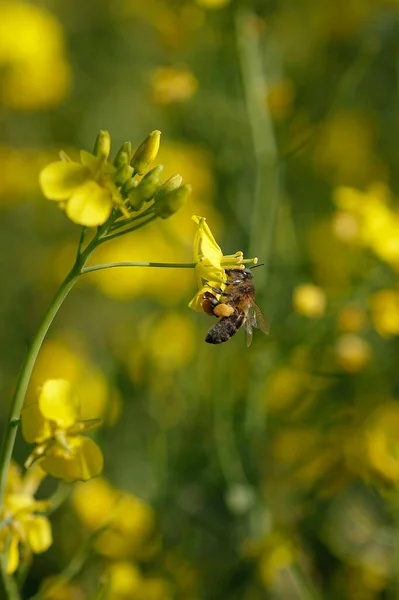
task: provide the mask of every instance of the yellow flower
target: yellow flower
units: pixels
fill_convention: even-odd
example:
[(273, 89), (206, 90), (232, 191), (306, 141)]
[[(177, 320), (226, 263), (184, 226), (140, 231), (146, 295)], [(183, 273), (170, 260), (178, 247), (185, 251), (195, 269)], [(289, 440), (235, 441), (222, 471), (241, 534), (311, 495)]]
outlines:
[(335, 353), (337, 362), (346, 372), (354, 373), (359, 371), (366, 367), (370, 361), (372, 353), (369, 343), (357, 335), (349, 333), (340, 336), (337, 341), (335, 348)]
[(159, 104), (170, 104), (176, 102), (182, 102), (191, 98), (197, 90), (198, 86), (198, 81), (189, 69), (185, 67), (158, 67), (152, 75), (152, 94), (154, 101)]
[(375, 471), (388, 480), (395, 481), (399, 481), (399, 445), (397, 433), (399, 424), (399, 408), (395, 402), (386, 402), (372, 413), (369, 420), (369, 426), (366, 433), (367, 453), (370, 465)]
[(102, 225), (110, 216), (114, 203), (117, 199), (116, 195), (117, 191), (115, 186), (112, 182), (110, 176), (115, 170), (103, 157), (96, 157), (82, 150), (80, 158), (80, 163), (71, 161), (60, 161), (49, 164), (41, 171), (39, 179), (43, 194), (48, 199), (62, 203), (60, 207), (65, 207), (66, 214), (74, 222), (81, 225), (91, 227)]
[(7, 570), (9, 574), (15, 572), (19, 564), (20, 552), (26, 555), (26, 551), (36, 553), (45, 552), (52, 544), (52, 535), (50, 522), (46, 517), (38, 513), (42, 512), (48, 508), (48, 501), (35, 501), (34, 494), (45, 474), (39, 465), (34, 465), (22, 478), (18, 467), (12, 463), (8, 474), (5, 493), (3, 509), (0, 514), (0, 551), (7, 550)]
[(97, 478), (87, 483), (74, 485), (72, 500), (75, 508), (81, 519), (90, 530), (94, 531), (106, 526), (106, 529), (97, 536), (95, 545), (96, 549), (100, 554), (113, 558), (138, 557), (147, 556), (158, 549), (159, 537), (154, 535), (155, 531), (155, 516), (152, 508), (142, 500), (136, 496), (114, 488), (105, 480), (101, 478)]
[(326, 302), (324, 291), (320, 288), (312, 284), (303, 284), (296, 287), (293, 294), (293, 305), (297, 313), (309, 317), (319, 317), (324, 314)]
[(93, 440), (81, 435), (81, 432), (98, 424), (97, 420), (80, 421), (79, 417), (80, 413), (80, 401), (68, 381), (61, 379), (53, 379), (45, 382), (40, 392), (38, 401), (30, 404), (23, 409), (22, 416), (22, 432), (27, 442), (37, 444), (26, 462), (27, 466), (39, 459), (42, 469), (52, 475), (70, 482), (77, 480), (88, 480), (102, 472), (103, 462), (103, 457), (100, 449)]
[(7, 0), (0, 3), (0, 67), (2, 74), (0, 86), (0, 95), (2, 104), (9, 108), (19, 110), (31, 110), (45, 109), (55, 106), (63, 100), (70, 93), (72, 76), (71, 69), (66, 57), (64, 33), (60, 23), (51, 13), (32, 3), (15, 0), (11, 1)]
[(372, 297), (371, 304), (372, 318), (375, 328), (381, 336), (386, 336), (399, 335), (399, 291), (392, 289), (385, 289), (378, 292)]
[(217, 243), (206, 221), (205, 217), (193, 216), (192, 218), (198, 225), (194, 240), (194, 253), (195, 273), (198, 289), (198, 291), (190, 302), (189, 307), (198, 312), (203, 312), (203, 296), (206, 291), (210, 291), (210, 285), (219, 289), (224, 289), (227, 278), (225, 269), (244, 269), (246, 264), (257, 264), (258, 258), (248, 259), (244, 259), (241, 251), (236, 252), (234, 255), (224, 255), (221, 249)]

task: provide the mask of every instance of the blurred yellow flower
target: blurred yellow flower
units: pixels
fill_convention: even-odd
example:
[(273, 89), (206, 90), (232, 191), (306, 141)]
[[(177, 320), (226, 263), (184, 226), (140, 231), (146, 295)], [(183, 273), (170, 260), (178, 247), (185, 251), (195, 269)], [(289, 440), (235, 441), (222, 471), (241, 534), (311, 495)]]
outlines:
[(259, 573), (260, 578), (265, 587), (269, 587), (283, 570), (289, 569), (296, 559), (296, 553), (292, 542), (287, 538), (278, 532), (274, 532), (264, 541), (263, 550), (261, 554), (258, 565)]
[(206, 221), (205, 217), (193, 216), (192, 218), (198, 227), (195, 234), (193, 247), (194, 251), (195, 274), (197, 283), (198, 291), (190, 302), (189, 307), (196, 311), (203, 312), (203, 296), (205, 292), (210, 290), (210, 285), (219, 289), (224, 289), (227, 278), (225, 269), (244, 269), (245, 264), (256, 264), (258, 259), (244, 259), (241, 251), (236, 252), (234, 255), (224, 255), (221, 249), (217, 243)]
[(28, 470), (23, 478), (21, 474), (20, 469), (12, 462), (7, 478), (3, 509), (0, 513), (0, 551), (7, 551), (7, 573), (14, 573), (19, 566), (20, 554), (26, 556), (26, 552), (40, 553), (45, 551), (52, 545), (52, 535), (50, 522), (45, 516), (41, 515), (49, 506), (47, 501), (35, 500), (34, 496), (45, 474), (39, 465), (35, 465)]
[(69, 382), (61, 379), (56, 380), (47, 380), (40, 391), (38, 401), (27, 405), (22, 412), (22, 430), (25, 440), (29, 443), (36, 443), (35, 448), (25, 463), (29, 465), (38, 459), (43, 470), (52, 475), (70, 482), (78, 480), (87, 480), (99, 474), (103, 467), (103, 457), (100, 449), (94, 441), (81, 435), (83, 431), (99, 424), (97, 420), (80, 421), (80, 401)]
[(395, 402), (388, 402), (376, 409), (369, 419), (369, 424), (366, 435), (367, 451), (370, 465), (375, 471), (388, 480), (395, 481), (399, 481), (399, 441), (398, 437), (399, 423), (399, 405)]
[(33, 110), (51, 107), (62, 101), (69, 93), (71, 86), (71, 70), (65, 55), (65, 38), (60, 24), (55, 17), (42, 8), (31, 3), (19, 1), (5, 1), (0, 4), (0, 66), (2, 73), (0, 92), (1, 99), (3, 104), (14, 109), (27, 110)]
[(230, 0), (196, 0), (196, 3), (201, 6), (208, 9), (216, 9), (221, 8), (228, 5), (230, 2)]
[(338, 325), (340, 329), (346, 332), (355, 333), (361, 330), (364, 326), (367, 318), (364, 310), (358, 307), (354, 306), (346, 306), (339, 312), (338, 317)]
[(95, 546), (98, 552), (111, 558), (139, 557), (148, 555), (158, 548), (159, 538), (154, 539), (155, 527), (155, 516), (151, 507), (135, 495), (115, 489), (105, 480), (101, 478), (96, 478), (84, 484), (77, 484), (74, 488), (72, 498), (75, 509), (86, 526), (93, 532), (102, 527), (107, 527), (97, 536)]
[(108, 568), (109, 585), (107, 588), (108, 593), (107, 600), (172, 600), (169, 588), (170, 587), (167, 581), (158, 577), (149, 577), (143, 576), (138, 567), (133, 563), (126, 561), (120, 561), (111, 564)]
[(48, 165), (41, 171), (39, 180), (44, 196), (48, 199), (62, 203), (60, 207), (65, 208), (67, 216), (74, 222), (81, 225), (92, 227), (101, 225), (109, 218), (113, 205), (113, 196), (116, 191), (107, 174), (111, 166), (100, 157), (98, 158), (81, 151), (81, 163), (70, 161), (64, 161), (54, 162)]
[(375, 327), (379, 334), (383, 336), (388, 336), (399, 335), (399, 291), (392, 289), (384, 289), (373, 295), (370, 301), (372, 318)]
[[(148, 340), (147, 344), (149, 356), (158, 368), (164, 371), (175, 371), (179, 369), (183, 369), (190, 361), (196, 347), (196, 332), (192, 319), (177, 312), (170, 312), (155, 324), (148, 333)], [(164, 351), (167, 346), (167, 352)]]
[(303, 284), (296, 287), (293, 293), (293, 305), (296, 312), (301, 315), (316, 318), (322, 316), (325, 312), (326, 300), (324, 291), (319, 287), (312, 284)]
[[(382, 260), (399, 270), (399, 213), (390, 207), (390, 192), (384, 184), (374, 182), (365, 192), (349, 187), (338, 187), (334, 193), (334, 201), (340, 210), (335, 218), (334, 231), (343, 241), (354, 241), (372, 250)], [(342, 226), (343, 213), (347, 224), (345, 232)], [(349, 225), (350, 218), (355, 222)]]
[(190, 99), (196, 93), (198, 85), (197, 80), (191, 71), (185, 67), (158, 67), (154, 72), (151, 79), (151, 91), (154, 102), (158, 104), (170, 104), (176, 102), (183, 102)]
[(271, 115), (278, 120), (284, 119), (291, 112), (295, 96), (295, 92), (293, 82), (288, 79), (283, 79), (269, 85), (267, 92), (267, 102)]
[(111, 564), (108, 568), (109, 583), (108, 590), (108, 596), (109, 600), (129, 600), (136, 597), (136, 593), (140, 590), (140, 586), (142, 579), (141, 573), (138, 567), (133, 563), (126, 561), (122, 561)]
[(349, 333), (340, 336), (336, 343), (335, 350), (335, 354), (337, 362), (343, 369), (351, 373), (355, 373), (365, 368), (370, 361), (372, 353), (369, 343), (362, 338), (355, 334)]

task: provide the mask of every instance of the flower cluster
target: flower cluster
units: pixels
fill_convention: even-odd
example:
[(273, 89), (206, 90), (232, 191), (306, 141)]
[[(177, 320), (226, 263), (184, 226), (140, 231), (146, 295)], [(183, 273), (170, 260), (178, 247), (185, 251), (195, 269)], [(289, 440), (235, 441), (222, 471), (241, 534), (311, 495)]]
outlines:
[(52, 543), (52, 537), (51, 526), (48, 518), (41, 513), (48, 509), (49, 502), (37, 500), (33, 497), (46, 473), (36, 464), (28, 470), (22, 478), (20, 470), (13, 462), (8, 473), (3, 509), (0, 514), (0, 551), (7, 553), (7, 573), (14, 573), (18, 567), (20, 559), (20, 554), (40, 553), (46, 551)]
[(121, 226), (127, 224), (130, 218), (137, 216), (144, 207), (146, 216), (151, 213), (154, 217), (167, 218), (176, 212), (186, 201), (192, 189), (188, 184), (182, 184), (182, 177), (176, 174), (162, 184), (161, 179), (163, 167), (159, 165), (150, 170), (151, 165), (157, 155), (160, 143), (161, 131), (152, 131), (133, 154), (130, 141), (123, 144), (112, 161), (109, 158), (111, 147), (111, 140), (108, 132), (100, 131), (92, 154), (82, 149), (79, 162), (71, 160), (65, 153), (61, 153), (61, 160), (48, 165), (40, 172), (40, 184), (45, 197), (58, 203), (72, 221), (78, 224), (89, 227), (101, 226), (112, 216), (114, 222)]
[(62, 379), (46, 381), (42, 387), (37, 401), (27, 405), (22, 412), (22, 431), (27, 442), (36, 444), (26, 463), (27, 467), (39, 460), (43, 470), (53, 476), (69, 482), (80, 480), (87, 480), (99, 474), (103, 467), (103, 458), (101, 450), (93, 440), (82, 435), (84, 431), (100, 423), (99, 419), (94, 419), (83, 421), (79, 419), (80, 409), (80, 401), (69, 382)]

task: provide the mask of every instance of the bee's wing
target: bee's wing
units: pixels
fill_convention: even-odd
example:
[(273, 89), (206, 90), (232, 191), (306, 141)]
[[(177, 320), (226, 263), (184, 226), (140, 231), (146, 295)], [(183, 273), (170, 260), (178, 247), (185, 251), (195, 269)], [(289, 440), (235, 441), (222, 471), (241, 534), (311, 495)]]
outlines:
[(255, 302), (251, 308), (251, 324), (255, 327), (261, 330), (263, 333), (268, 334), (269, 332), (269, 325), (259, 306)]
[(245, 322), (246, 332), (246, 344), (248, 348), (251, 345), (253, 336), (253, 330), (252, 328), (253, 324), (252, 317), (251, 313), (249, 313)]

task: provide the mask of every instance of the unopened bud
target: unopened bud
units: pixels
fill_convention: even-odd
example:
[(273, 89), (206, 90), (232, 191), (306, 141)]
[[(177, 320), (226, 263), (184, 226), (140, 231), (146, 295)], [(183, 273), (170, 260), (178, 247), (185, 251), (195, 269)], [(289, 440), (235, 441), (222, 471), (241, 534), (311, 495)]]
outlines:
[(135, 171), (140, 175), (144, 175), (148, 170), (151, 164), (155, 159), (159, 149), (161, 132), (158, 130), (153, 130), (136, 151), (131, 161), (131, 164)]
[(135, 179), (131, 178), (124, 182), (121, 188), (121, 192), (124, 198), (125, 197), (126, 198), (129, 192), (138, 186), (138, 182)]
[(181, 185), (183, 179), (180, 174), (175, 174), (166, 181), (161, 186), (156, 193), (154, 199), (157, 202), (162, 202), (164, 196), (165, 196), (170, 192), (177, 188)]
[(133, 210), (138, 211), (142, 208), (145, 202), (144, 201), (140, 195), (137, 188), (130, 190), (127, 196), (127, 200), (129, 204)]
[(188, 183), (180, 186), (157, 198), (156, 194), (154, 207), (155, 215), (164, 219), (168, 218), (180, 209), (186, 202), (191, 192), (191, 187)]
[(130, 162), (132, 152), (131, 149), (131, 143), (129, 142), (125, 142), (118, 151), (114, 159), (114, 164), (117, 168)]
[(142, 198), (145, 202), (149, 201), (154, 195), (157, 191), (160, 185), (161, 176), (163, 171), (163, 165), (158, 165), (146, 174), (141, 181), (137, 189)]
[(114, 178), (115, 183), (118, 185), (123, 185), (126, 181), (130, 180), (133, 174), (133, 169), (130, 165), (126, 164), (119, 168)]
[(101, 130), (98, 135), (94, 147), (94, 155), (98, 157), (102, 157), (106, 159), (108, 158), (111, 148), (111, 140), (109, 132), (104, 130)]

